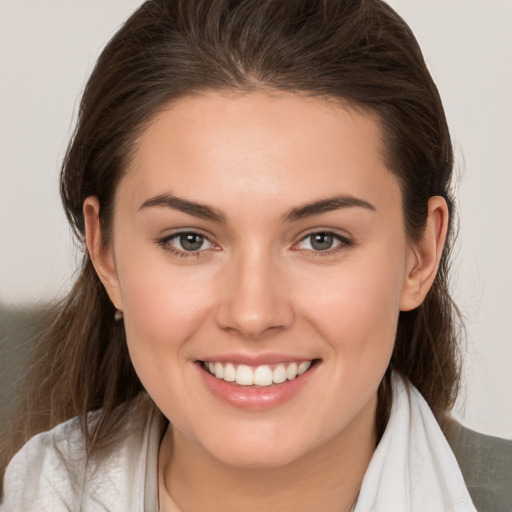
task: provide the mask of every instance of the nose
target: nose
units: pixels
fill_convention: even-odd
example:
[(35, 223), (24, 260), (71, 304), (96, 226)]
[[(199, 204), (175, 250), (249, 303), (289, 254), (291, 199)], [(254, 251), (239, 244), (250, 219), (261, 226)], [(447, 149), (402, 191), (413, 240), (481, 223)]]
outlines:
[(219, 326), (223, 329), (235, 333), (244, 338), (256, 340), (261, 338), (271, 331), (277, 331), (289, 328), (294, 320), (294, 312), (290, 296), (290, 287), (286, 280), (283, 270), (271, 256), (261, 254), (258, 250), (241, 257), (237, 261), (230, 263), (228, 272), (223, 278), (221, 298), (216, 311), (216, 319)]

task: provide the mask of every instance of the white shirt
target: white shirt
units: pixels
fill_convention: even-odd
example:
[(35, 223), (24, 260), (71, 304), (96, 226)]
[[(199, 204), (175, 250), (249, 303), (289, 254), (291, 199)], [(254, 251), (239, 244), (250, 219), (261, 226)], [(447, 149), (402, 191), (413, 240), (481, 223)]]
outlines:
[[(131, 419), (119, 433), (117, 443), (101, 460), (85, 459), (84, 441), (77, 418), (70, 420), (49, 431), (33, 437), (16, 455), (8, 466), (5, 478), (3, 512), (158, 512), (158, 453), (164, 426), (161, 414), (145, 394), (133, 402)], [(393, 401), (388, 425), (367, 469), (354, 512), (476, 512), (453, 454), (427, 403), (414, 387), (406, 384), (399, 376), (393, 375)]]

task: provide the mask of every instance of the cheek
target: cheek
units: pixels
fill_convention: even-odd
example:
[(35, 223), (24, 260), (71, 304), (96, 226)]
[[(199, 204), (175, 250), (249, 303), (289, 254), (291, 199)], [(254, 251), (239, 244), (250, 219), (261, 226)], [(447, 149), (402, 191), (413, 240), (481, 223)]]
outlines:
[[(310, 318), (321, 332), (324, 338), (329, 340), (334, 350), (371, 358), (382, 349), (386, 355), (390, 352), (395, 340), (401, 293), (403, 282), (403, 265), (400, 258), (387, 256), (384, 250), (382, 256), (348, 261), (323, 279), (316, 278), (316, 288), (311, 280), (309, 288), (315, 290), (314, 297), (304, 298), (303, 305), (304, 315)], [(321, 281), (323, 286), (317, 286)]]
[(207, 298), (210, 294), (209, 281), (205, 271), (198, 267), (178, 266), (167, 261), (166, 255), (144, 246), (127, 251), (121, 247), (118, 253), (123, 256), (117, 265), (124, 310), (128, 328), (154, 334), (148, 340), (156, 340), (163, 335), (168, 336), (180, 329), (187, 329), (205, 309)]
[(193, 395), (183, 392), (184, 381), (186, 380), (193, 343), (189, 343), (203, 324), (207, 315), (207, 287), (194, 285), (177, 272), (172, 275), (168, 269), (154, 265), (128, 273), (123, 281), (123, 303), (125, 307), (124, 318), (128, 349), (133, 366), (143, 386), (158, 406), (176, 426), (186, 430), (194, 421)]
[(170, 265), (161, 255), (156, 257), (149, 251), (135, 250), (120, 252), (124, 256), (118, 263), (118, 272), (123, 303), (125, 327), (128, 347), (133, 364), (142, 382), (148, 390), (153, 387), (152, 382), (159, 375), (168, 375), (172, 379), (172, 368), (176, 369), (179, 360), (186, 359), (188, 343), (202, 324), (207, 314), (211, 291), (208, 285), (209, 280), (197, 270), (193, 271), (189, 268), (177, 268)]

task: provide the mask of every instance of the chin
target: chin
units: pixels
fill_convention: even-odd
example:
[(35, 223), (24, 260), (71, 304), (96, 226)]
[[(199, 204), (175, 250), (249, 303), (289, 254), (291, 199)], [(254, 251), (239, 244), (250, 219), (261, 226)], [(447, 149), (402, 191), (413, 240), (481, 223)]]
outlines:
[(266, 469), (282, 467), (292, 463), (303, 457), (305, 454), (314, 449), (313, 445), (308, 448), (304, 443), (296, 439), (292, 439), (288, 436), (278, 435), (276, 434), (269, 437), (262, 436), (258, 436), (258, 439), (251, 439), (249, 435), (231, 436), (227, 445), (224, 436), (223, 443), (204, 447), (212, 456), (220, 462), (229, 466), (241, 468), (254, 469)]
[(277, 453), (272, 453), (260, 450), (255, 450), (253, 451), (247, 451), (243, 453), (237, 452), (236, 453), (220, 454), (218, 460), (224, 464), (234, 467), (248, 469), (269, 469), (283, 467), (294, 462), (300, 457), (296, 454), (283, 452)]

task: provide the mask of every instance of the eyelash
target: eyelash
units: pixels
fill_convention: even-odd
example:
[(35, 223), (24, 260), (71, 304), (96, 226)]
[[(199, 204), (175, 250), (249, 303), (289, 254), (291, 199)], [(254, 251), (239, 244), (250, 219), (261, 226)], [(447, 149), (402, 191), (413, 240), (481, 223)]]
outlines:
[[(331, 231), (318, 231), (310, 232), (293, 245), (294, 247), (316, 235), (332, 236), (334, 240), (339, 243), (334, 248), (330, 248), (323, 250), (316, 250), (307, 249), (306, 252), (310, 257), (323, 257), (332, 255), (347, 248), (353, 247), (356, 243), (348, 238)], [(200, 257), (202, 253), (206, 251), (206, 249), (191, 251), (181, 250), (170, 244), (170, 241), (185, 235), (196, 235), (211, 244), (211, 248), (219, 247), (206, 236), (196, 231), (181, 231), (157, 240), (157, 244), (163, 248), (167, 252), (174, 256), (182, 258), (191, 257)]]
[(205, 251), (205, 249), (200, 250), (192, 251), (181, 250), (177, 248), (170, 244), (170, 241), (186, 235), (194, 235), (200, 237), (205, 241), (211, 244), (212, 248), (217, 246), (206, 236), (199, 232), (193, 231), (181, 231), (157, 240), (158, 245), (159, 245), (167, 252), (174, 256), (177, 256), (181, 258), (192, 257), (200, 257), (201, 253)]
[(323, 250), (315, 250), (307, 249), (306, 254), (310, 257), (327, 257), (332, 256), (355, 245), (354, 241), (337, 233), (327, 230), (320, 230), (311, 232), (304, 236), (297, 242), (294, 245), (294, 247), (310, 238), (310, 246), (312, 237), (317, 235), (330, 236), (338, 243), (334, 247)]

